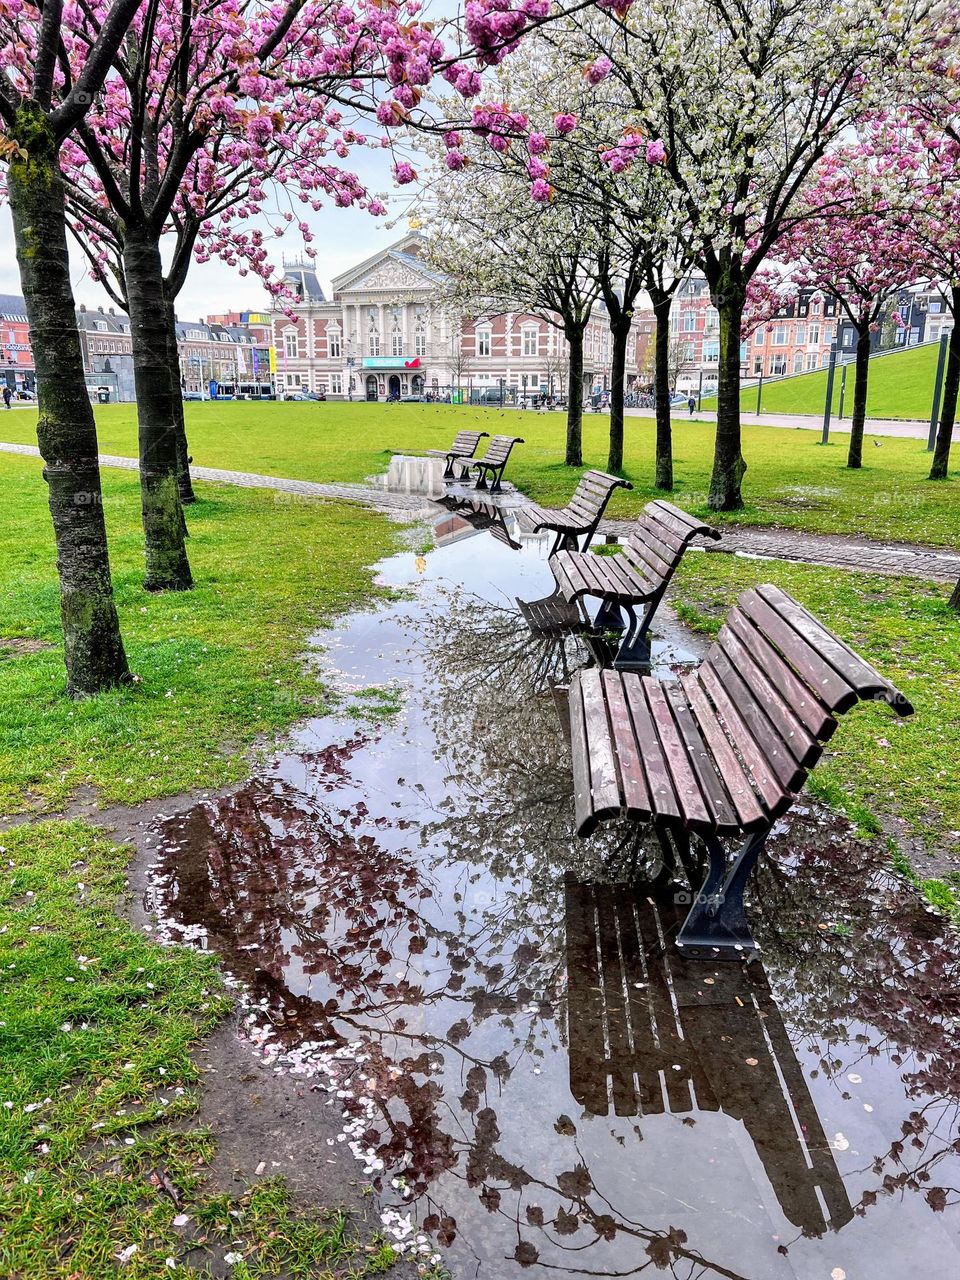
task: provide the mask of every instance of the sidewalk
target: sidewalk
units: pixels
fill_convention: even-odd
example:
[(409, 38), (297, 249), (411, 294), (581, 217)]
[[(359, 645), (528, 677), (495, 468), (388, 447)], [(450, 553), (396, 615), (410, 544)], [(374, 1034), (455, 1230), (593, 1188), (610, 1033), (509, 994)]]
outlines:
[[(722, 541), (715, 551), (800, 562), (872, 573), (907, 576), (927, 581), (954, 582), (960, 578), (960, 552), (909, 544), (885, 544), (857, 538), (784, 529), (725, 525)], [(364, 484), (326, 484), (194, 465), (190, 470), (194, 480), (231, 484), (243, 487), (267, 489), (294, 495), (359, 502), (393, 513), (406, 513), (412, 518), (430, 505), (426, 497), (395, 493)], [(137, 459), (100, 454), (100, 465), (137, 472)], [(39, 450), (33, 446), (0, 442), (0, 452), (39, 458)], [(599, 531), (624, 536), (633, 529), (633, 521), (603, 521)]]
[[(822, 416), (794, 414), (754, 414), (743, 412), (740, 419), (744, 426), (766, 426), (787, 429), (799, 429), (822, 432)], [(917, 439), (927, 441), (930, 423), (914, 420), (866, 419), (865, 436), (884, 436)], [(716, 422), (716, 411), (696, 412), (691, 420), (686, 413), (680, 413), (675, 410), (672, 416), (675, 426), (681, 426), (683, 421)], [(835, 417), (831, 420), (830, 433), (850, 434), (850, 417), (839, 419)], [(626, 409), (625, 416), (653, 419), (655, 415), (653, 409)]]

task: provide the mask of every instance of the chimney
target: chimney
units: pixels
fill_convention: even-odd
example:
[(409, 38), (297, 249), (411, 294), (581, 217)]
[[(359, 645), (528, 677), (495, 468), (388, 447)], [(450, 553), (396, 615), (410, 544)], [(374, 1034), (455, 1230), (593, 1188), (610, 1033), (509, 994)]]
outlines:
[(103, 306), (99, 304), (98, 308), (98, 312), (103, 315), (104, 310)]
[(115, 311), (114, 307), (110, 306), (108, 309), (109, 313), (111, 316), (115, 315)]

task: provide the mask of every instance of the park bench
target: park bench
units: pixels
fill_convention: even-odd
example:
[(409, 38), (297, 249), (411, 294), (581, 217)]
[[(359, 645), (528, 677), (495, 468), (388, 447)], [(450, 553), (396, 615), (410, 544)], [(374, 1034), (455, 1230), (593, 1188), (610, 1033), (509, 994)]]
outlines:
[(475, 453), (481, 438), (487, 437), (489, 433), (482, 431), (462, 431), (457, 433), (449, 450), (427, 450), (427, 456), (445, 459), (444, 479), (454, 479), (454, 462), (471, 459)]
[(542, 508), (535, 504), (530, 504), (521, 509), (518, 515), (521, 525), (527, 531), (536, 533), (546, 529), (553, 531), (556, 536), (550, 555), (562, 549), (577, 550), (579, 544), (586, 549), (599, 524), (614, 489), (618, 487), (632, 489), (632, 485), (627, 481), (596, 470), (589, 470), (584, 473), (566, 507), (559, 509)]
[[(606, 556), (587, 551), (560, 550), (549, 559), (556, 585), (553, 595), (520, 606), (530, 628), (543, 630), (554, 624), (566, 627), (586, 596), (600, 599), (601, 604), (592, 624), (596, 632), (623, 631), (613, 665), (619, 669), (650, 666), (649, 626), (689, 543), (698, 535), (718, 541), (721, 533), (667, 502), (658, 499), (647, 505), (617, 554)], [(643, 613), (638, 617), (638, 606), (643, 606)], [(625, 628), (621, 615), (628, 617)]]
[(853, 1210), (807, 1082), (762, 965), (714, 967), (709, 983), (704, 982), (704, 964), (670, 949), (668, 942), (682, 922), (685, 911), (672, 894), (658, 893), (648, 885), (583, 883), (570, 874), (564, 880), (569, 1078), (571, 1094), (590, 1116), (644, 1117), (667, 1115), (695, 1120), (718, 1111), (743, 1125), (786, 1218), (806, 1235), (822, 1236), (828, 1228), (837, 1231), (853, 1218)]
[(469, 460), (459, 459), (454, 460), (461, 468), (460, 479), (466, 479), (474, 468), (477, 470), (476, 490), (484, 490), (488, 488), (488, 476), (490, 481), (489, 489), (490, 493), (501, 492), (503, 473), (514, 445), (524, 443), (524, 438), (504, 435), (493, 436), (482, 457)]
[[(837, 717), (861, 699), (885, 700), (899, 716), (914, 711), (904, 695), (788, 594), (769, 584), (743, 592), (699, 668), (675, 680), (661, 681), (634, 672), (584, 670), (570, 683), (569, 706), (577, 833), (586, 837), (604, 820), (622, 817), (653, 826), (668, 862), (675, 864), (675, 853), (692, 873), (690, 837), (696, 837), (707, 853), (707, 871), (676, 942), (694, 956), (732, 956), (755, 948), (743, 907), (744, 887), (776, 820), (789, 810), (837, 725)], [(724, 840), (744, 839), (729, 868)]]

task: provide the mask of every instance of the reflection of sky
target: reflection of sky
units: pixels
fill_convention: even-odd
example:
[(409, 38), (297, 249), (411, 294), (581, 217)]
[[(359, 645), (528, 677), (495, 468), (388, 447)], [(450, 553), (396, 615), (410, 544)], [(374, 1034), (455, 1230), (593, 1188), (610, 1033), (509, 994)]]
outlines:
[[(393, 187), (391, 151), (358, 149), (341, 165), (359, 177), (369, 189), (387, 196), (388, 217), (374, 218), (364, 212), (325, 205), (318, 213), (297, 201), (284, 203), (282, 195), (271, 211), (281, 212), (289, 207), (312, 228), (317, 268), (324, 289), (329, 293), (331, 279), (397, 240), (408, 230), (407, 217), (413, 189)], [(189, 320), (220, 312), (264, 308), (269, 298), (254, 276), (238, 277), (237, 270), (214, 261), (206, 264), (193, 263), (177, 304), (178, 315)], [(9, 210), (4, 203), (0, 208), (0, 293), (21, 294), (21, 288)], [(90, 307), (111, 305), (108, 296), (90, 277), (86, 261), (71, 240), (70, 249), (75, 298)], [(454, 0), (426, 0), (421, 15), (439, 22), (457, 12)], [(288, 232), (283, 241), (271, 243), (270, 258), (279, 263), (282, 255), (295, 256), (303, 249), (299, 236)], [(269, 219), (251, 219), (247, 225), (269, 230)]]

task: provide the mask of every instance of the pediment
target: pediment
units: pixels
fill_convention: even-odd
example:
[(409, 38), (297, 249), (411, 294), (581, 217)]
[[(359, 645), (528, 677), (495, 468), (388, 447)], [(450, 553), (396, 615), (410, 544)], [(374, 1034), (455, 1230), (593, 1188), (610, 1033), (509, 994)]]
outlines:
[(378, 261), (339, 278), (336, 283), (336, 292), (341, 295), (346, 294), (384, 291), (403, 292), (414, 290), (430, 290), (436, 288), (436, 279), (426, 271), (419, 270), (408, 261), (402, 261), (388, 254)]

